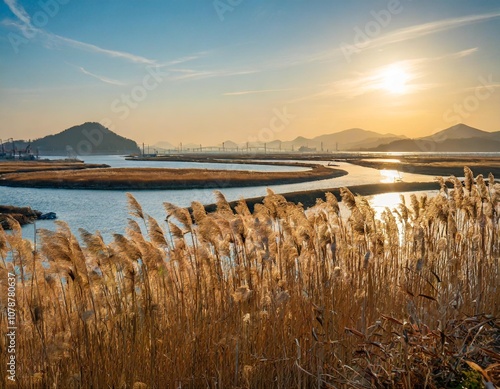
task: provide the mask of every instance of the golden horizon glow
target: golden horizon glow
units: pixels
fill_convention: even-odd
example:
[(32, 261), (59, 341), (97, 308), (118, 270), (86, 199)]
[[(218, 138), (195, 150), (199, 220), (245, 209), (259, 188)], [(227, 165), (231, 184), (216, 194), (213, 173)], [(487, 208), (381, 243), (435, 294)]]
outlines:
[[(247, 2), (200, 2), (199, 6), (180, 1), (142, 2), (136, 8), (131, 0), (114, 1), (84, 2), (61, 2), (55, 14), (26, 0), (0, 0), (0, 51), (0, 113), (2, 120), (0, 138), (37, 139), (86, 122), (100, 122), (119, 135), (150, 145), (162, 142), (213, 146), (229, 140), (237, 143), (282, 141), (287, 142), (301, 136), (309, 139), (354, 128), (415, 138), (427, 136), (460, 123), (489, 132), (499, 131), (500, 79), (499, 69), (500, 55), (494, 37), (500, 30), (500, 9), (491, 2), (477, 4), (464, 0), (456, 0), (437, 7), (430, 3), (411, 2), (401, 15), (388, 15), (387, 3), (361, 2)], [(179, 25), (191, 33), (180, 33)], [(174, 43), (165, 37), (175, 37)]]

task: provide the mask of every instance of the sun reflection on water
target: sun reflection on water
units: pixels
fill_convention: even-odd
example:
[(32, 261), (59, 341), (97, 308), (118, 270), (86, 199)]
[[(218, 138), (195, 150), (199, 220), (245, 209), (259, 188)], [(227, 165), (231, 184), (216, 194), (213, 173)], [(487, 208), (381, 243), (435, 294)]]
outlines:
[(402, 177), (400, 172), (396, 170), (392, 170), (384, 169), (380, 171), (381, 178), (380, 182), (383, 183), (392, 183), (402, 181)]
[(396, 192), (394, 193), (387, 193), (375, 195), (369, 197), (369, 202), (375, 212), (377, 218), (381, 218), (381, 215), (386, 208), (392, 209), (396, 208), (401, 202), (401, 193)]

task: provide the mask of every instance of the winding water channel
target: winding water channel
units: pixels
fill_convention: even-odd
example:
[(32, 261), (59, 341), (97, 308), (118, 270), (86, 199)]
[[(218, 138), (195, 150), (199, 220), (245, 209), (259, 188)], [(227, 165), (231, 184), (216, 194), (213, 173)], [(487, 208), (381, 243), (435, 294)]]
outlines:
[[(78, 227), (92, 232), (99, 230), (105, 237), (115, 233), (123, 233), (127, 224), (128, 212), (125, 191), (49, 189), (0, 187), (0, 204), (19, 206), (29, 206), (42, 212), (56, 212), (59, 220), (66, 221), (76, 234)], [(130, 191), (141, 204), (145, 212), (159, 220), (163, 220), (165, 216), (162, 202), (169, 202), (179, 206), (188, 206), (195, 200), (205, 204), (214, 203), (213, 189), (198, 189), (194, 190), (150, 190)], [(285, 193), (289, 192), (378, 183), (392, 178), (391, 173), (386, 174), (375, 169), (363, 167), (338, 161), (338, 167), (349, 172), (346, 176), (325, 180), (295, 184), (270, 186), (277, 193)], [(246, 170), (276, 172), (274, 171), (300, 171), (306, 168), (287, 166), (225, 164), (211, 163), (207, 164), (186, 162), (170, 162), (128, 161), (118, 156), (91, 156), (84, 160), (89, 163), (104, 163), (114, 167), (193, 168)], [(262, 186), (239, 188), (219, 188), (229, 201), (266, 195), (266, 187)], [(399, 198), (397, 194), (372, 196), (372, 200), (375, 206), (383, 199), (383, 205), (396, 206)], [(404, 173), (404, 182), (426, 182), (435, 180), (432, 176)], [(36, 228), (54, 229), (55, 225), (53, 221), (37, 221)], [(34, 225), (28, 225), (22, 228), (27, 238), (34, 236)]]

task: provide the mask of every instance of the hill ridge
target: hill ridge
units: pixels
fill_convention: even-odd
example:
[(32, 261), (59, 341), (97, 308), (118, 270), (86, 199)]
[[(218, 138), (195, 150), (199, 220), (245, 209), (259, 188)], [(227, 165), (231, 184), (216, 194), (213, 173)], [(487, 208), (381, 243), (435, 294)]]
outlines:
[(500, 131), (494, 132), (490, 132), (478, 129), (467, 125), (462, 122), (437, 132), (431, 135), (419, 138), (396, 140), (387, 144), (365, 149), (364, 151), (377, 151), (394, 152), (398, 151), (405, 152), (495, 152), (500, 151)]
[(64, 153), (72, 156), (79, 155), (102, 154), (124, 154), (139, 153), (140, 149), (135, 141), (121, 136), (101, 124), (97, 122), (85, 122), (85, 123), (70, 127), (58, 133), (45, 136), (32, 142), (32, 149), (36, 148), (43, 154), (57, 154)]

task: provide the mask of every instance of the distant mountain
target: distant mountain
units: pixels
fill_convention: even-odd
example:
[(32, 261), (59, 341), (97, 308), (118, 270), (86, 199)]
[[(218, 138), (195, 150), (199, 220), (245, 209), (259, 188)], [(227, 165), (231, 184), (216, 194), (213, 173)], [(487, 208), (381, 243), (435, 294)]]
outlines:
[[(322, 135), (312, 138), (308, 138), (300, 136), (291, 141), (282, 141), (277, 139), (267, 142), (251, 142), (237, 143), (229, 139), (221, 143), (214, 145), (203, 145), (204, 150), (224, 150), (228, 151), (243, 150), (247, 148), (254, 150), (258, 148), (263, 150), (265, 146), (269, 150), (299, 150), (300, 148), (313, 149), (327, 151), (333, 151), (337, 149), (353, 151), (371, 147), (376, 147), (382, 144), (386, 144), (392, 141), (407, 138), (391, 134), (382, 134), (357, 128), (353, 128), (336, 133)], [(180, 149), (180, 144), (175, 146), (167, 141), (158, 142), (151, 146), (155, 150), (161, 152), (166, 152)], [(197, 150), (201, 145), (191, 144), (182, 144), (182, 150)]]
[(333, 142), (337, 142), (342, 145), (361, 142), (368, 139), (379, 138), (392, 138), (397, 136), (393, 134), (383, 134), (358, 128), (352, 128), (335, 133), (318, 136), (314, 138), (317, 141), (323, 142), (327, 144), (331, 144)]
[(383, 134), (358, 128), (353, 128), (334, 133), (322, 135), (310, 139), (302, 137), (299, 137), (289, 142), (283, 142), (283, 147), (289, 149), (293, 145), (295, 149), (301, 147), (316, 148), (319, 152), (321, 149), (330, 151), (337, 150), (358, 150), (364, 147), (375, 147), (381, 144), (385, 144), (397, 139), (401, 139), (403, 137), (392, 134)]
[[(389, 151), (418, 152), (422, 151), (437, 152), (455, 151), (460, 152), (500, 151), (500, 132), (488, 132), (462, 124), (457, 124), (429, 136), (413, 139), (389, 133), (384, 134), (357, 128), (353, 128), (334, 133), (326, 134), (310, 138), (300, 136), (290, 141), (282, 141), (278, 139), (267, 142), (259, 142), (237, 143), (228, 139), (224, 143), (225, 151), (240, 150), (245, 150), (248, 146), (251, 151), (257, 149), (264, 150), (264, 146), (268, 151), (291, 150), (324, 151)], [(204, 150), (222, 151), (222, 143), (215, 145), (203, 145)], [(183, 144), (182, 150), (197, 149), (199, 145)], [(163, 142), (170, 149), (178, 149), (167, 142)], [(162, 144), (157, 143), (154, 148)]]
[(500, 151), (500, 132), (489, 132), (478, 129), (463, 124), (459, 124), (438, 132), (432, 135), (415, 139), (409, 139), (397, 140), (390, 143), (367, 149), (367, 151), (376, 151), (393, 152), (395, 151), (406, 152), (496, 152)]
[[(388, 136), (372, 138), (365, 139), (361, 141), (346, 144), (346, 150), (351, 151), (359, 151), (368, 148), (372, 148), (387, 144), (394, 141), (408, 139), (403, 136), (399, 136), (393, 135), (395, 136)], [(385, 134), (388, 135), (390, 134)]]
[(232, 141), (228, 140), (224, 142), (219, 146), (227, 150), (238, 149), (239, 147), (239, 145)]
[(393, 152), (498, 152), (500, 149), (500, 141), (490, 140), (483, 138), (465, 138), (463, 139), (448, 139), (442, 142), (436, 142), (417, 139), (398, 140), (385, 145), (381, 145), (375, 148), (365, 150), (368, 151)]
[(171, 150), (175, 149), (175, 146), (174, 146), (170, 143), (166, 141), (160, 141), (151, 146), (153, 148), (159, 150)]
[[(461, 123), (440, 131), (431, 135), (419, 139), (425, 140), (429, 140), (437, 142), (441, 142), (450, 139), (480, 138), (491, 138), (493, 133), (492, 133), (468, 126), (462, 123)], [(500, 135), (500, 133), (496, 134)]]
[(113, 132), (99, 123), (91, 122), (69, 128), (55, 135), (50, 135), (32, 142), (32, 150), (38, 149), (41, 155), (61, 154), (73, 156), (95, 154), (124, 154), (139, 153), (140, 149), (134, 141), (123, 137)]

